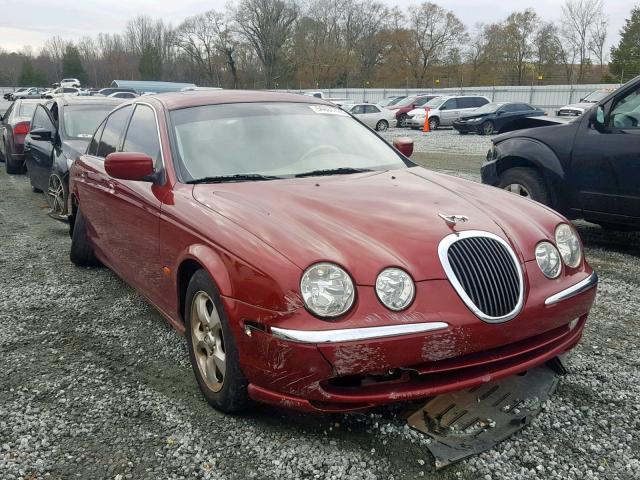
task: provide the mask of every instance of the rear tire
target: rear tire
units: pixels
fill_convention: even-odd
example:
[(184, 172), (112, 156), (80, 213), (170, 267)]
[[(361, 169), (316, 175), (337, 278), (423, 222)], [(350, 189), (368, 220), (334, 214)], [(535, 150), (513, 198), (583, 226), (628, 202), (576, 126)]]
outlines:
[(11, 154), (8, 149), (8, 146), (5, 142), (5, 150), (4, 148), (5, 156), (5, 166), (7, 174), (18, 174), (23, 173), (24, 169), (24, 165), (15, 165), (11, 160)]
[(70, 253), (70, 258), (71, 262), (78, 266), (96, 266), (100, 264), (94, 253), (93, 247), (91, 245), (88, 238), (86, 222), (79, 206), (75, 215), (75, 220), (73, 230)]
[(543, 178), (539, 172), (531, 168), (523, 167), (515, 167), (504, 171), (501, 175), (497, 186), (501, 188), (524, 197), (529, 198), (543, 204), (547, 205), (551, 205), (551, 198), (550, 193)]
[(185, 331), (191, 363), (199, 387), (208, 403), (217, 409), (227, 413), (235, 412), (245, 409), (249, 403), (247, 387), (248, 383), (240, 368), (238, 351), (218, 290), (213, 281), (206, 271), (199, 270), (192, 276), (187, 289), (185, 303)]
[(381, 120), (377, 122), (375, 129), (377, 131), (386, 131), (389, 127), (389, 123), (385, 120)]

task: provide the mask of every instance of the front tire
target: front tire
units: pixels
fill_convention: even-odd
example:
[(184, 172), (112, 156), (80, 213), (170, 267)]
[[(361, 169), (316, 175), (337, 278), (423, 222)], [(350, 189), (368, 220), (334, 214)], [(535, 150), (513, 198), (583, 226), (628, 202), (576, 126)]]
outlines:
[(249, 402), (247, 387), (248, 383), (240, 368), (239, 355), (218, 290), (211, 278), (205, 270), (198, 270), (192, 277), (187, 288), (185, 306), (185, 331), (192, 367), (199, 387), (208, 403), (219, 410), (229, 413), (245, 409)]
[(70, 253), (70, 259), (76, 266), (95, 266), (99, 265), (99, 262), (95, 255), (93, 248), (89, 242), (87, 230), (87, 225), (79, 205), (75, 215)]
[(397, 121), (397, 125), (399, 128), (403, 128), (407, 127), (407, 123), (406, 125), (407, 119), (407, 115), (405, 114), (401, 114)]
[(375, 129), (377, 131), (386, 131), (389, 127), (389, 123), (385, 120), (381, 120), (377, 122)]
[(435, 130), (439, 128), (440, 122), (438, 117), (437, 117), (434, 116), (429, 118), (429, 129), (431, 130)]
[(63, 219), (67, 214), (68, 189), (63, 179), (57, 173), (52, 173), (49, 178), (48, 188), (46, 197), (51, 210), (49, 214), (54, 218), (59, 219)]
[(543, 178), (539, 172), (534, 169), (525, 167), (515, 167), (507, 170), (500, 175), (500, 179), (497, 186), (513, 193), (536, 201), (546, 205), (551, 205), (551, 198), (550, 193)]
[(490, 121), (485, 121), (480, 127), (480, 134), (483, 135), (491, 135), (494, 133), (495, 129), (494, 124)]

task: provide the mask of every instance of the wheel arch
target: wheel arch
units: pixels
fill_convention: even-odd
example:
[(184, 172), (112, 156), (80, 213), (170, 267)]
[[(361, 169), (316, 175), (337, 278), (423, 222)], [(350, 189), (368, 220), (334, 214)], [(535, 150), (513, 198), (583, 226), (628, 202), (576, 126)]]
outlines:
[(184, 323), (184, 311), (186, 298), (186, 294), (189, 282), (194, 274), (199, 270), (203, 270), (207, 272), (218, 290), (222, 296), (232, 296), (233, 292), (230, 277), (226, 267), (217, 253), (212, 249), (204, 245), (192, 245), (186, 251), (179, 262), (176, 271), (176, 288), (178, 312)]

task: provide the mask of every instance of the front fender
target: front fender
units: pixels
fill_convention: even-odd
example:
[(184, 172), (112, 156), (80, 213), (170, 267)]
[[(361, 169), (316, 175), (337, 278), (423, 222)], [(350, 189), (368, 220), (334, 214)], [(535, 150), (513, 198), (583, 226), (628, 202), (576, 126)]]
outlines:
[(218, 254), (211, 247), (201, 244), (195, 244), (190, 246), (179, 256), (178, 263), (174, 271), (176, 276), (180, 274), (179, 267), (190, 260), (199, 264), (206, 269), (216, 285), (221, 295), (224, 296), (235, 298), (235, 294), (231, 280), (227, 269), (224, 263)]
[(518, 137), (505, 140), (495, 145), (495, 155), (494, 153), (498, 176), (507, 169), (512, 167), (518, 159), (527, 161), (537, 168), (547, 180), (551, 180), (555, 183), (564, 180), (565, 174), (564, 168), (554, 151), (545, 144), (536, 139), (524, 137)]

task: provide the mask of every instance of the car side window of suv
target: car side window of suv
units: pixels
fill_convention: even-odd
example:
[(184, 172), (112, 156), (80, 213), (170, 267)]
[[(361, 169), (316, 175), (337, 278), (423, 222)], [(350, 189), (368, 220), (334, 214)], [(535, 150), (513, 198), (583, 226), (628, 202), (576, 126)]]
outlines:
[(122, 151), (144, 153), (154, 160), (154, 167), (158, 168), (162, 166), (160, 145), (155, 115), (152, 108), (141, 104), (137, 105), (133, 114), (126, 134)]
[(458, 108), (458, 106), (457, 99), (453, 98), (452, 98), (448, 100), (442, 105), (441, 109), (446, 110), (452, 110)]
[(461, 109), (472, 108), (476, 108), (476, 103), (474, 98), (470, 97), (462, 97), (457, 99), (457, 107)]
[(121, 143), (121, 140), (131, 112), (131, 106), (128, 105), (113, 112), (107, 119), (97, 150), (97, 156), (105, 158), (109, 154), (117, 151)]
[(627, 95), (621, 98), (616, 100), (609, 116), (609, 126), (612, 127), (622, 129), (640, 129), (640, 88), (633, 91)]

